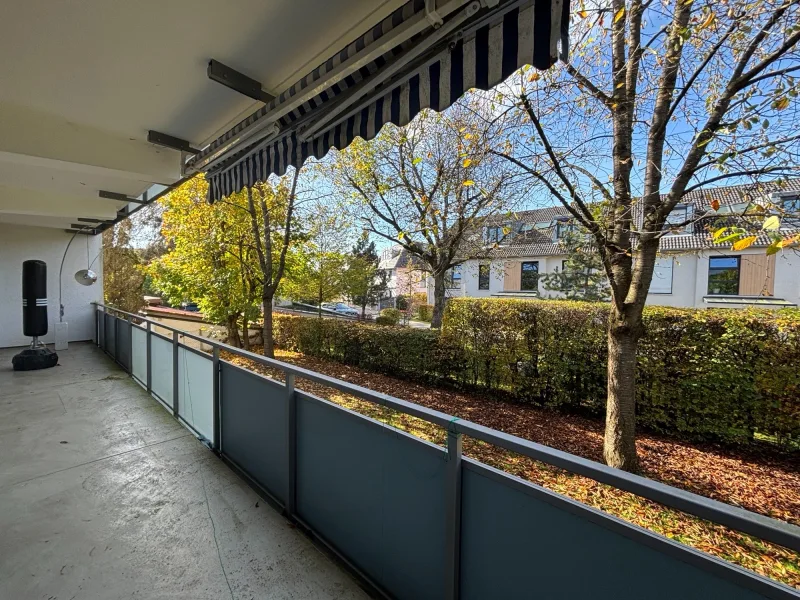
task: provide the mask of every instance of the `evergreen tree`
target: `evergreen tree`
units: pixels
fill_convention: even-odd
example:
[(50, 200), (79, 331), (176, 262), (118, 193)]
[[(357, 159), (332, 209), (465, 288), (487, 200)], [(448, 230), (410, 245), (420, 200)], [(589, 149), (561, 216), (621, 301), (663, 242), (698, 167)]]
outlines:
[(569, 257), (563, 262), (563, 267), (542, 277), (544, 288), (549, 291), (558, 292), (568, 299), (573, 300), (598, 301), (610, 301), (610, 288), (604, 271), (602, 259), (596, 251), (588, 247), (584, 236), (578, 233), (570, 232), (560, 241)]
[(374, 241), (370, 240), (365, 232), (352, 249), (347, 271), (346, 284), (348, 296), (353, 303), (361, 307), (362, 318), (365, 314), (366, 306), (377, 303), (381, 295), (385, 291), (387, 283), (387, 273), (379, 269), (380, 258), (376, 250)]

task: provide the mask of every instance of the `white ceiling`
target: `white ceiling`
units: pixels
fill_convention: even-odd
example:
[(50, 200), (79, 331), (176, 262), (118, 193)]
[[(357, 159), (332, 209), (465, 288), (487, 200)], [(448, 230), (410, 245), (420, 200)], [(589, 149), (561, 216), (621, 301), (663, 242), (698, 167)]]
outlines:
[[(400, 6), (401, 0), (137, 0), (126, 2), (106, 0), (30, 0), (5, 3), (0, 20), (0, 177), (0, 221), (66, 227), (78, 217), (113, 218), (121, 203), (96, 198), (99, 189), (137, 196), (154, 182), (169, 184), (180, 178), (180, 153), (146, 143), (147, 131), (152, 128), (203, 146), (260, 105), (250, 99), (207, 79), (206, 64), (212, 57), (260, 81), (268, 92), (279, 92)], [(77, 213), (61, 219), (67, 205), (104, 214)], [(58, 204), (47, 214), (45, 201)], [(41, 218), (26, 218), (32, 211)], [(80, 197), (92, 203), (75, 202)]]

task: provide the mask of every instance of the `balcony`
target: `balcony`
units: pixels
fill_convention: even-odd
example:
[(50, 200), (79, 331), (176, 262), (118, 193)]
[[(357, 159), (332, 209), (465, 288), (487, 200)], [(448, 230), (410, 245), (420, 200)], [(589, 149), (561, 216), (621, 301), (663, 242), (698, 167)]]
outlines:
[(0, 599), (64, 598), (102, 599), (117, 598), (265, 598), (368, 599), (356, 581), (315, 548), (311, 541), (276, 512), (99, 349), (89, 343), (72, 343), (68, 351), (60, 352), (60, 366), (44, 371), (16, 373), (10, 372), (11, 349), (0, 350), (0, 449), (3, 453), (0, 490)]
[[(529, 598), (797, 598), (795, 591), (460, 455), (464, 434), (793, 549), (800, 549), (798, 528), (322, 375), (212, 342), (211, 354), (191, 347), (198, 339), (135, 315), (97, 307), (96, 334), (100, 347), (76, 343), (60, 357), (62, 366), (40, 372), (12, 373), (7, 369), (13, 350), (0, 350), (0, 384), (2, 472), (0, 483), (0, 598), (108, 598), (117, 597), (266, 598)], [(447, 448), (428, 443), (302, 391), (303, 378), (428, 421), (447, 431)], [(223, 348), (283, 371), (281, 382), (247, 371), (219, 358)]]

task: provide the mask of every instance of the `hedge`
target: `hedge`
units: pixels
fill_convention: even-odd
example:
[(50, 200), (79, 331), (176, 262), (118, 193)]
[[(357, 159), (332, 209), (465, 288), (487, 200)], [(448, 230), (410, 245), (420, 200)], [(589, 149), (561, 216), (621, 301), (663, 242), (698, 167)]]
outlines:
[(430, 383), (440, 383), (447, 380), (450, 372), (456, 370), (461, 360), (460, 355), (448, 358), (448, 352), (440, 340), (439, 332), (435, 330), (393, 326), (382, 326), (335, 319), (323, 319), (273, 313), (274, 340), (277, 347), (317, 357), (325, 358), (379, 373), (402, 376), (412, 380)]
[[(488, 390), (514, 400), (562, 410), (603, 415), (605, 410), (607, 349), (606, 344), (607, 304), (563, 301), (458, 298), (449, 300), (441, 334), (433, 330), (373, 326), (335, 320), (275, 315), (277, 346), (423, 382), (447, 382), (470, 388)], [(762, 437), (790, 446), (800, 442), (800, 311), (701, 310), (646, 307), (644, 315), (646, 334), (638, 349), (637, 422), (647, 429), (692, 439), (739, 443)]]

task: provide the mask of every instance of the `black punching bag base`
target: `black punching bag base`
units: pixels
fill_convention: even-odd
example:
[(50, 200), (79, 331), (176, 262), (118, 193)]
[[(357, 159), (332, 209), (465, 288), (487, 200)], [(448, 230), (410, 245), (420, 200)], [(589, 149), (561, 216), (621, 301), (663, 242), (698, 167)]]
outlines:
[(58, 355), (51, 350), (45, 347), (29, 348), (24, 350), (12, 358), (13, 371), (27, 371), (44, 369), (56, 366), (58, 362)]

